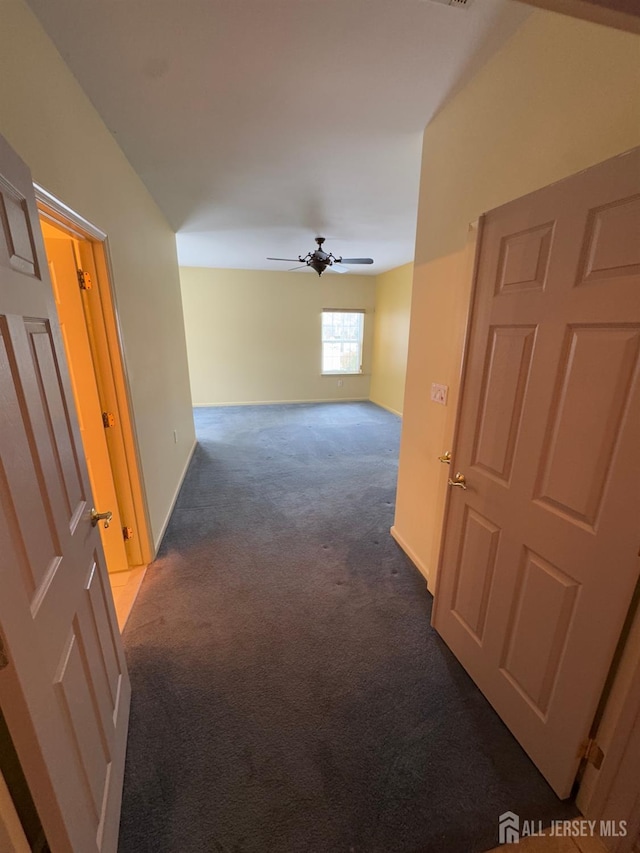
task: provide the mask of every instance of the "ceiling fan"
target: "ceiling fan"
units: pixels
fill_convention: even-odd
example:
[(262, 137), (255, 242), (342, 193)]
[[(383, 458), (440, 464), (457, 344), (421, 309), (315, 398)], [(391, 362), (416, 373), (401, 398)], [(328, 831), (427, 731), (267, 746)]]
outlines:
[(349, 258), (337, 257), (330, 253), (325, 252), (322, 248), (325, 238), (319, 236), (315, 238), (318, 248), (311, 252), (308, 252), (305, 256), (299, 255), (297, 259), (273, 258), (269, 256), (268, 260), (280, 261), (299, 262), (301, 266), (297, 266), (291, 269), (299, 269), (305, 265), (315, 270), (320, 277), (328, 267), (337, 272), (344, 273), (348, 272), (347, 268), (342, 269), (335, 266), (342, 264), (372, 264), (374, 259), (368, 258)]

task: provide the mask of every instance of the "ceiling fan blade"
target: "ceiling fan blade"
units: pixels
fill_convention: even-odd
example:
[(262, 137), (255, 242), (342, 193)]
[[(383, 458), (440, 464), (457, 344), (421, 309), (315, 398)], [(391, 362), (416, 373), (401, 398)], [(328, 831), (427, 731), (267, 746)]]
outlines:
[(290, 268), (286, 271), (293, 271), (308, 267), (307, 266), (307, 264), (301, 264), (303, 265), (296, 266), (292, 268)]
[(292, 259), (290, 258), (281, 258), (267, 257), (267, 260), (279, 261), (294, 262), (294, 263), (299, 261), (299, 258)]
[(372, 264), (374, 263), (373, 259), (369, 258), (341, 258), (339, 262), (346, 264)]
[(326, 268), (328, 269), (339, 274), (348, 274), (349, 270), (345, 268), (342, 268), (336, 264), (338, 263), (336, 262), (330, 266)]

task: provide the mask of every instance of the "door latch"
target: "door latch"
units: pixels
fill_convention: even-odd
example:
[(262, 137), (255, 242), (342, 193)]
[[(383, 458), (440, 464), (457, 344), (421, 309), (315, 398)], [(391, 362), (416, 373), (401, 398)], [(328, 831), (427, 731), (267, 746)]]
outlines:
[(461, 472), (457, 472), (453, 479), (448, 479), (448, 485), (454, 487), (459, 487), (463, 489), (463, 490), (467, 490), (466, 480), (465, 476)]
[(94, 507), (91, 511), (91, 523), (94, 528), (101, 520), (104, 521), (104, 529), (108, 529), (112, 520), (113, 516), (112, 511), (107, 511), (102, 513), (98, 513)]

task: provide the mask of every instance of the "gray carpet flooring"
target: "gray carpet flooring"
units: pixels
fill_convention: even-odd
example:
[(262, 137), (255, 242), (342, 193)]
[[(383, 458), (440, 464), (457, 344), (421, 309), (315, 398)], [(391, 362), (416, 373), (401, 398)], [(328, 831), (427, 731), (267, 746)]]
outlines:
[(431, 598), (421, 576), (391, 538), (400, 427), (399, 419), (370, 403), (197, 409), (198, 444), (156, 562), (149, 569), (124, 636), (133, 692), (119, 853), (479, 853), (497, 844), (497, 817), (507, 809), (533, 821), (574, 816), (575, 806), (559, 801), (430, 625)]

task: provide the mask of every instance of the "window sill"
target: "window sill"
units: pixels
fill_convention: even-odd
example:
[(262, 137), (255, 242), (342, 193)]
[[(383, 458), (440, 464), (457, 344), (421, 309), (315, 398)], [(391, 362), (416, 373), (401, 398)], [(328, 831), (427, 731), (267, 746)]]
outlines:
[(339, 377), (358, 376), (362, 376), (367, 375), (362, 371), (356, 372), (351, 373), (345, 372), (327, 372), (321, 373), (321, 377)]

